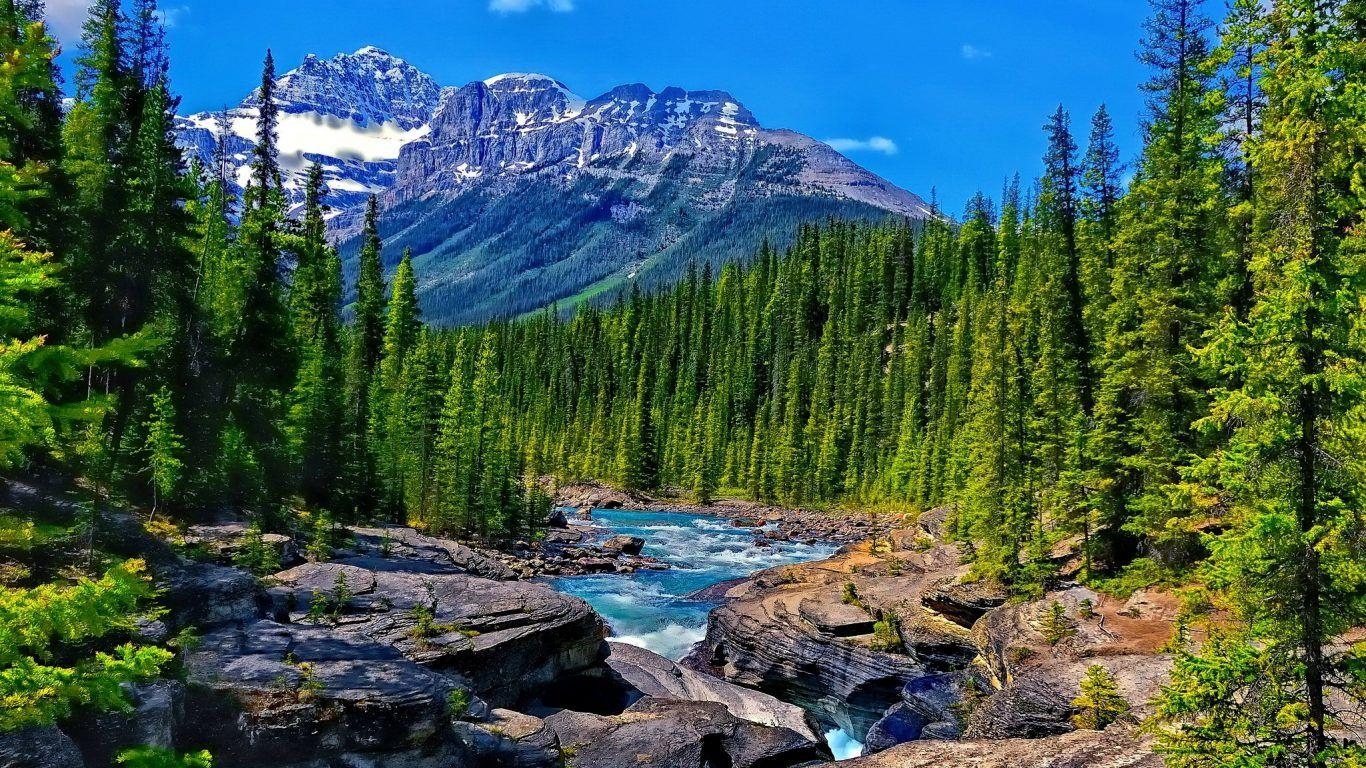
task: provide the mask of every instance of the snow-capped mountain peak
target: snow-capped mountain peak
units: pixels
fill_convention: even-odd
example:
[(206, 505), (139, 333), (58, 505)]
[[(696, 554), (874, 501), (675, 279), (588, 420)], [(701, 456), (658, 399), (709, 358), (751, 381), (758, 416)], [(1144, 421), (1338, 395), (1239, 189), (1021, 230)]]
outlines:
[[(724, 91), (667, 87), (657, 91), (641, 83), (622, 85), (587, 101), (556, 78), (540, 73), (509, 72), (444, 90), (435, 80), (404, 60), (372, 45), (328, 58), (311, 55), (276, 79), (281, 156), (286, 188), (295, 204), (302, 200), (306, 168), (316, 162), (323, 166), (332, 208), (339, 212), (358, 206), (369, 194), (386, 193), (390, 202), (458, 192), (495, 179), (513, 179), (548, 170), (561, 174), (618, 177), (625, 173), (650, 177), (683, 155), (725, 174), (739, 173), (743, 165), (776, 153), (793, 159), (774, 168), (767, 194), (830, 195), (913, 217), (927, 216), (928, 207), (918, 198), (874, 176), (837, 153), (796, 133), (766, 129), (738, 99)], [(178, 119), (179, 141), (208, 164), (221, 137), (225, 142), (233, 179), (243, 187), (249, 180), (260, 94), (253, 92), (236, 108), (223, 114), (203, 113)], [(630, 160), (637, 165), (629, 172), (619, 167)]]

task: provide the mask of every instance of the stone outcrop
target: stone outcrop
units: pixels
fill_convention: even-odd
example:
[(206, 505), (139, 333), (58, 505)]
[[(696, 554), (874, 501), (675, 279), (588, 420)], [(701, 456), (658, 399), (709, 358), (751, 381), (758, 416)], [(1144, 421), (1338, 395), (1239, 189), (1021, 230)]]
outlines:
[(86, 768), (82, 755), (76, 744), (68, 735), (54, 727), (32, 727), (17, 731), (0, 733), (0, 768)]
[[(1090, 666), (1098, 664), (1109, 670), (1137, 716), (1148, 714), (1148, 704), (1169, 676), (1171, 661), (1161, 650), (1172, 634), (1178, 605), (1173, 595), (1141, 592), (1124, 602), (1079, 587), (1049, 594), (1044, 599), (997, 608), (978, 621), (973, 629), (984, 667), (997, 690), (974, 708), (966, 733), (969, 738), (1043, 737), (1071, 731), (1072, 701), (1079, 693), (1079, 684)], [(1060, 624), (1051, 618), (1054, 603), (1061, 607), (1063, 618)]]
[(643, 695), (655, 698), (720, 703), (731, 715), (754, 723), (791, 730), (815, 743), (821, 742), (817, 727), (805, 711), (761, 692), (746, 688), (685, 668), (653, 652), (620, 642), (609, 642), (610, 652), (606, 662), (610, 669)]
[(1162, 768), (1163, 762), (1148, 744), (1126, 729), (1114, 727), (1101, 732), (1080, 731), (1045, 739), (1015, 739), (988, 741), (958, 741), (924, 740), (901, 745), (881, 753), (838, 764), (848, 768), (1026, 768)]
[[(903, 692), (912, 681), (963, 667), (977, 654), (969, 630), (923, 604), (921, 597), (933, 589), (942, 591), (943, 579), (962, 575), (956, 550), (944, 544), (917, 548), (911, 534), (890, 532), (879, 540), (890, 543), (894, 551), (874, 553), (869, 543), (849, 546), (825, 562), (784, 567), (761, 573), (725, 592), (729, 601), (711, 613), (705, 645), (686, 662), (738, 684), (757, 688), (821, 713), (823, 718), (854, 734), (867, 734), (892, 708), (905, 703)], [(898, 628), (899, 642), (889, 649), (873, 632), (879, 618)], [(942, 713), (897, 731), (918, 733), (924, 726), (947, 719)]]
[(545, 718), (548, 725), (553, 729), (566, 756), (566, 765), (596, 768), (623, 768), (700, 766), (704, 768), (793, 768), (827, 762), (829, 754), (821, 745), (793, 731), (759, 725), (733, 716), (723, 704), (644, 698), (617, 715), (604, 715), (563, 710)]

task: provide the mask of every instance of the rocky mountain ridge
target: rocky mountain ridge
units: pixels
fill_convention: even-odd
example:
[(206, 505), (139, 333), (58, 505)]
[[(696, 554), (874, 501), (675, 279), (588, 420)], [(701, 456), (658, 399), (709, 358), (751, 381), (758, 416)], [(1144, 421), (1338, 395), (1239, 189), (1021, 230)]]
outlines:
[[(363, 201), (371, 194), (381, 195), (387, 267), (393, 267), (405, 247), (415, 253), (425, 318), (440, 323), (472, 322), (521, 314), (558, 302), (564, 306), (608, 295), (632, 281), (647, 287), (676, 279), (688, 263), (705, 261), (714, 267), (750, 256), (765, 238), (782, 248), (801, 224), (833, 217), (925, 219), (936, 214), (924, 200), (865, 170), (829, 146), (794, 131), (767, 129), (740, 101), (725, 91), (623, 85), (586, 100), (552, 77), (514, 72), (446, 89), (414, 66), (375, 47), (326, 59), (311, 56), (276, 81), (285, 190), (296, 205), (302, 200), (305, 170), (315, 161), (324, 167), (334, 235), (346, 256), (354, 257)], [(250, 180), (258, 96), (254, 93), (231, 110), (178, 118), (179, 143), (205, 167), (216, 168), (239, 190)]]

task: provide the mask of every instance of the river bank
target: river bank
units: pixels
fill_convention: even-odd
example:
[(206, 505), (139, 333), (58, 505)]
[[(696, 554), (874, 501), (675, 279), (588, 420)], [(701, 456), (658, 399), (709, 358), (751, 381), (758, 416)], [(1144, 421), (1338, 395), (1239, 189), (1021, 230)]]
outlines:
[(890, 531), (907, 524), (907, 515), (836, 508), (829, 509), (791, 508), (739, 499), (720, 499), (708, 504), (697, 504), (682, 498), (619, 490), (600, 483), (582, 482), (555, 487), (554, 506), (590, 518), (594, 510), (618, 509), (644, 511), (688, 513), (729, 520), (739, 527), (769, 528), (762, 536), (772, 541), (827, 542), (843, 545), (887, 536)]

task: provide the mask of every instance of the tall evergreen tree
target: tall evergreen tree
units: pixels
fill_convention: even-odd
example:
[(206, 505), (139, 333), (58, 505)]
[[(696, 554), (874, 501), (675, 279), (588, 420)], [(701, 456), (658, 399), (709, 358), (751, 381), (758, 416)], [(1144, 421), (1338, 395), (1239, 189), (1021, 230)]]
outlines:
[(295, 266), (290, 294), (293, 337), (300, 361), (294, 389), (291, 418), (294, 455), (299, 457), (299, 489), (305, 501), (335, 510), (342, 503), (343, 461), (342, 436), (344, 412), (340, 328), (341, 274), (340, 258), (327, 242), (323, 200), (324, 182), (321, 166), (314, 164), (309, 170), (303, 220), (294, 242)]
[(348, 339), (345, 380), (346, 390), (347, 475), (352, 505), (361, 513), (372, 511), (379, 498), (373, 458), (367, 447), (372, 392), (383, 348), (386, 305), (382, 272), (382, 242), (378, 228), (379, 214), (377, 197), (371, 196), (368, 200), (359, 258), (354, 320)]
[(1106, 313), (1106, 346), (1101, 355), (1101, 379), (1097, 408), (1098, 429), (1089, 449), (1096, 470), (1089, 485), (1101, 491), (1101, 522), (1113, 542), (1122, 529), (1170, 564), (1185, 565), (1195, 554), (1195, 518), (1174, 489), (1180, 482), (1179, 468), (1187, 455), (1200, 447), (1190, 424), (1204, 411), (1211, 379), (1189, 352), (1212, 326), (1220, 304), (1218, 290), (1224, 273), (1222, 159), (1210, 145), (1219, 127), (1208, 36), (1210, 24), (1194, 0), (1154, 0), (1140, 59), (1149, 65), (1147, 140), (1134, 183), (1122, 206), (1110, 303)]
[(1208, 580), (1240, 621), (1232, 628), (1220, 628), (1205, 647), (1181, 655), (1158, 709), (1168, 725), (1163, 744), (1170, 764), (1181, 767), (1233, 762), (1249, 765), (1355, 766), (1365, 755), (1361, 747), (1333, 739), (1331, 693), (1336, 686), (1350, 697), (1361, 691), (1360, 652), (1333, 649), (1343, 632), (1366, 623), (1366, 548), (1361, 537), (1366, 441), (1366, 362), (1361, 298), (1366, 292), (1366, 193), (1359, 181), (1366, 176), (1366, 51), (1362, 35), (1366, 13), (1360, 4), (1281, 0), (1271, 12), (1262, 128), (1251, 155), (1259, 199), (1250, 272), (1256, 289), (1246, 323), (1228, 324), (1207, 351), (1229, 375), (1202, 427), (1226, 439), (1190, 469), (1190, 476), (1217, 494), (1210, 513), (1220, 515), (1222, 531), (1212, 538)]

